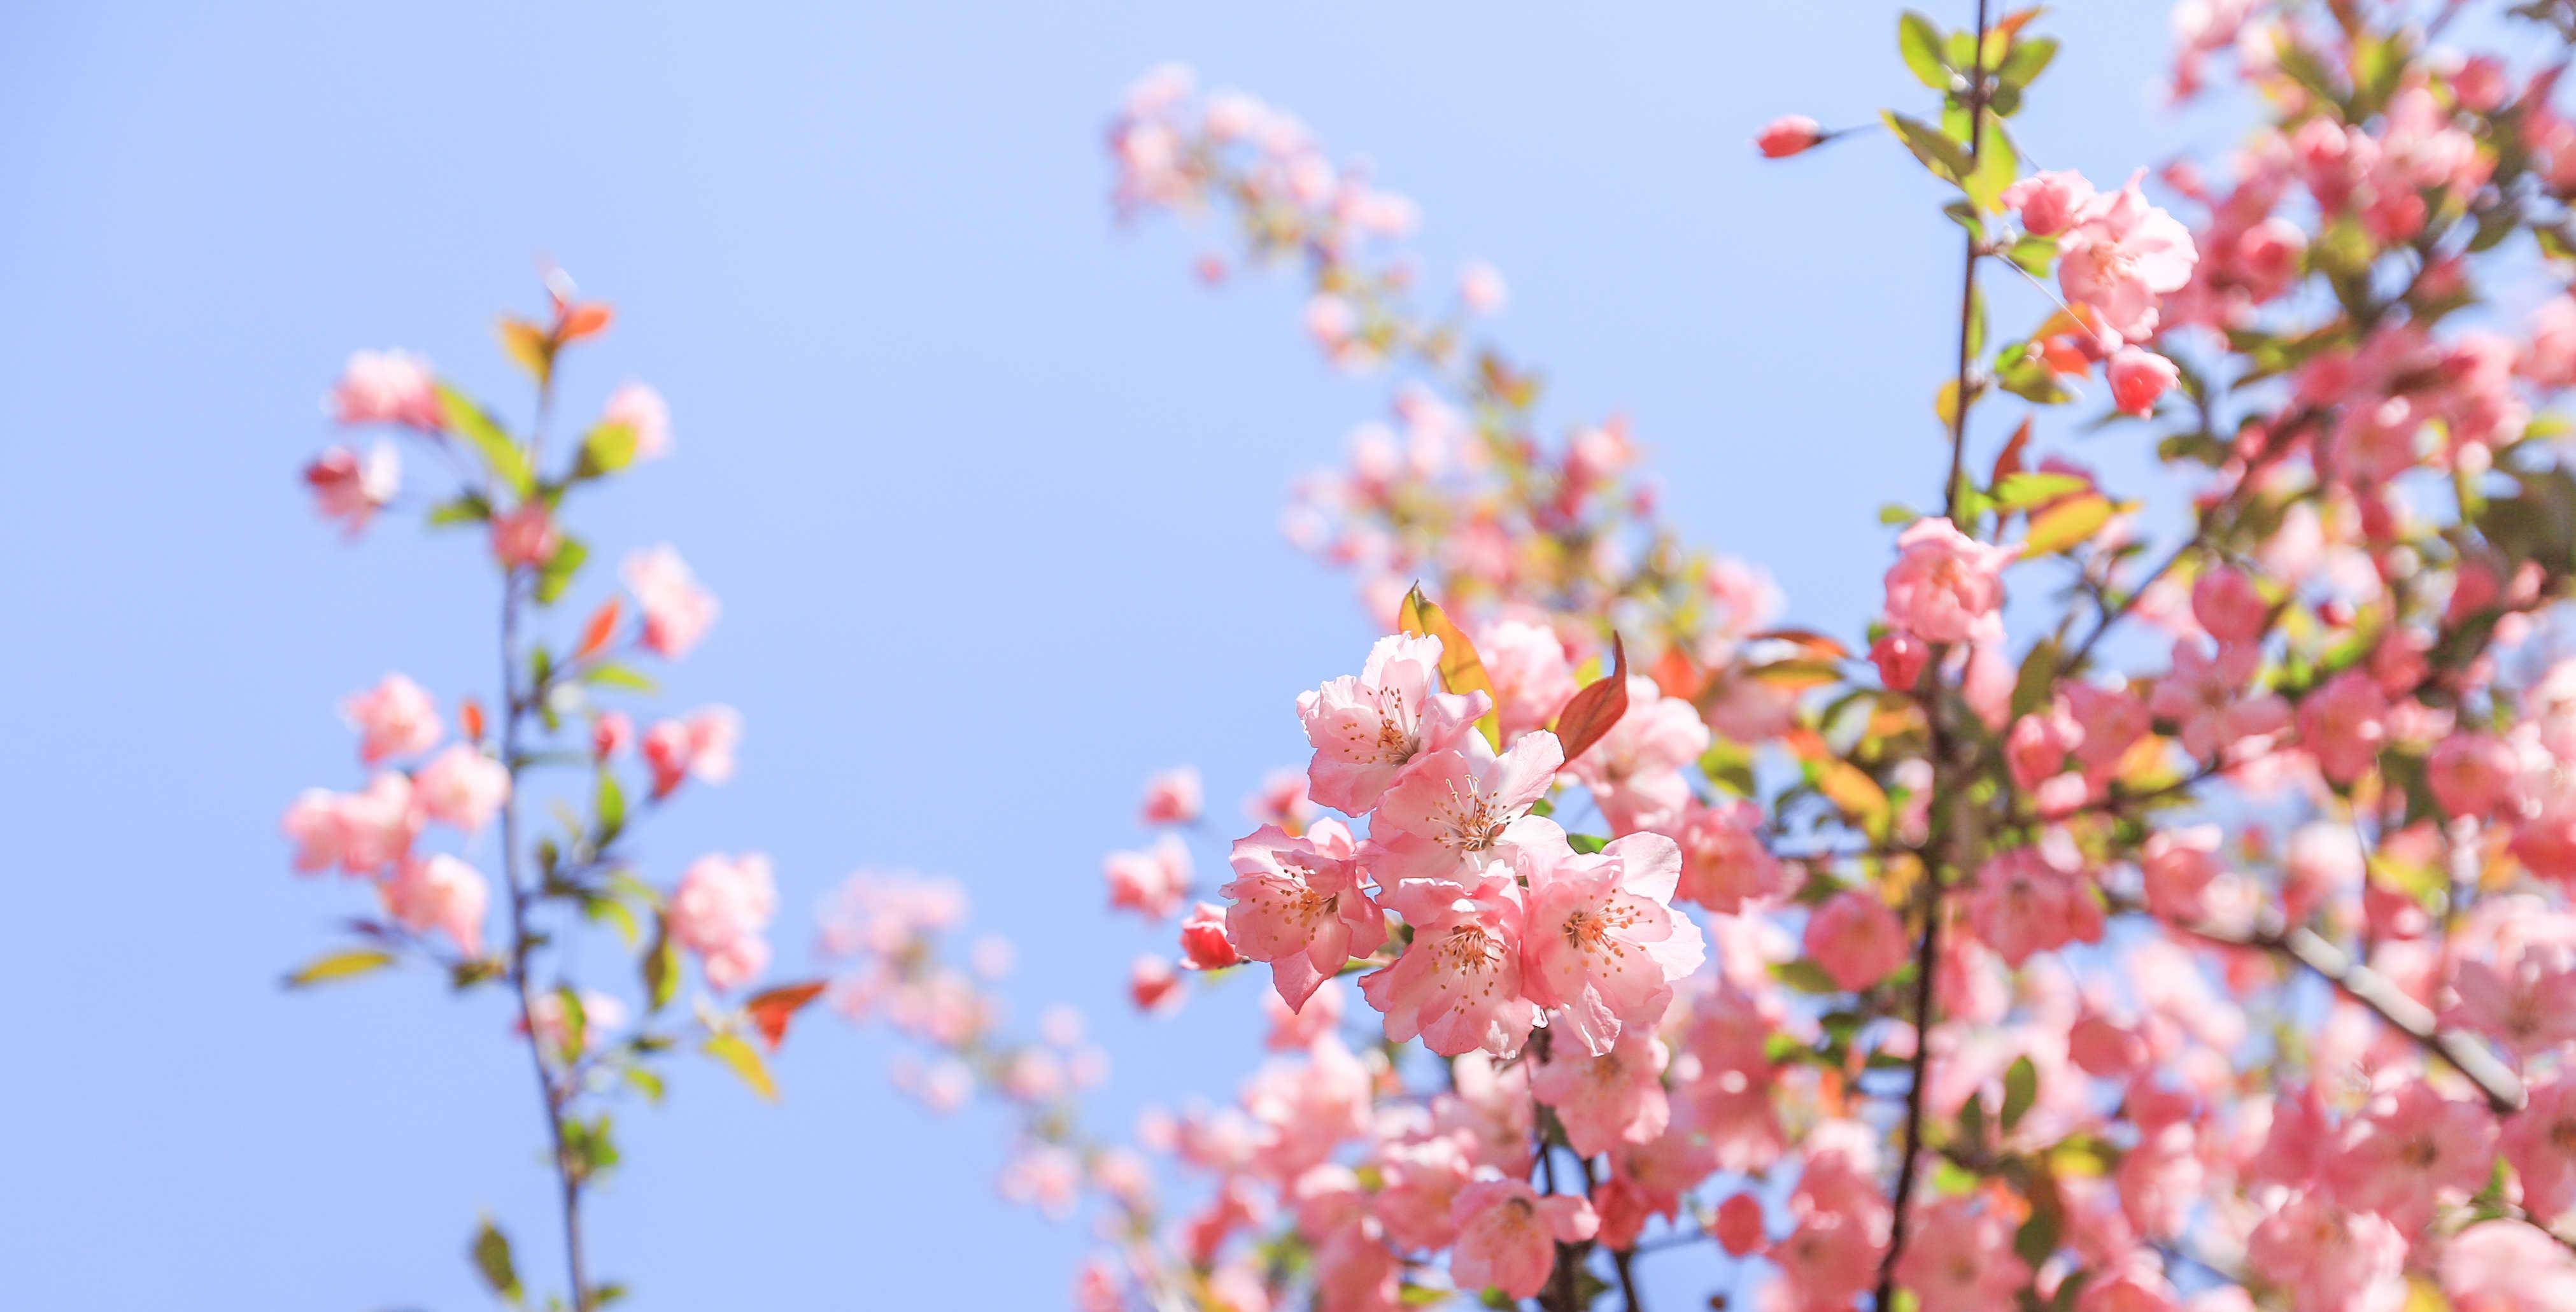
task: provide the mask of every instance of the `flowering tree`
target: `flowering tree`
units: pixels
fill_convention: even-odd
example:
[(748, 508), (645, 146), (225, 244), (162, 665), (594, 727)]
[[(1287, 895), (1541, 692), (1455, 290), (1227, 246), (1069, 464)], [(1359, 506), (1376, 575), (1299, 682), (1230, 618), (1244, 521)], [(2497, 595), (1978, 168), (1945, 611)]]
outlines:
[[(1119, 210), (1213, 216), (1238, 232), (1246, 263), (1295, 266), (1312, 286), (1305, 327), (1335, 364), (1395, 376), (1392, 416), (1355, 434), (1352, 467), (1301, 487), (1290, 532), (1357, 579), (1387, 637), (1296, 703), (1313, 753), (1304, 774), (1266, 783), (1207, 903), (1180, 830), (1107, 864), (1112, 904), (1177, 928), (1182, 959), (1131, 968), (1140, 1007), (1266, 963), (1269, 1066), (1228, 1110), (1148, 1116), (1131, 1149), (1084, 1128), (1072, 1096), (1099, 1065), (1061, 1014), (1023, 1041), (948, 939), (964, 908), (952, 887), (871, 878), (833, 908), (844, 1010), (887, 1017), (930, 1050), (906, 1078), (940, 1107), (988, 1088), (1020, 1111), (1005, 1191), (1069, 1216), (1094, 1196), (1110, 1249), (1078, 1281), (1084, 1309), (1380, 1309), (1459, 1301), (1642, 1308), (1640, 1266), (1688, 1251), (1716, 1297), (1783, 1309), (2504, 1309), (2570, 1307), (2576, 1178), (2576, 659), (2562, 658), (2562, 600), (2576, 574), (2576, 490), (2549, 406), (2575, 381), (2576, 125), (2553, 104), (2576, 7), (2193, 0), (2178, 13), (2177, 97), (2224, 77), (2258, 116), (2232, 155), (2112, 180), (2026, 167), (2029, 115), (2057, 41), (1981, 2), (1962, 31), (1906, 14), (1897, 46), (1926, 103), (1880, 120), (1962, 229), (1955, 366), (1929, 392), (1949, 453), (1926, 509), (1887, 508), (1895, 539), (1879, 614), (1840, 635), (1776, 627), (1779, 599), (1756, 569), (1688, 548), (1659, 520), (1632, 434), (1614, 421), (1541, 436), (1537, 375), (1478, 336), (1505, 288), (1479, 266), (1435, 309), (1402, 242), (1418, 216), (1278, 110), (1163, 69), (1134, 87), (1111, 133)], [(2054, 440), (2069, 412), (2154, 452), (2194, 492), (2163, 510), (2107, 487)], [(1756, 142), (1781, 159), (1848, 135), (1788, 117)], [(1197, 817), (1195, 776), (1150, 790), (1149, 825)]]
[[(669, 545), (632, 552), (621, 565), (625, 596), (608, 595), (556, 644), (533, 637), (578, 584), (590, 550), (562, 526), (565, 501), (671, 449), (668, 409), (653, 388), (629, 382), (609, 395), (598, 418), (559, 454), (546, 446), (560, 369), (570, 349), (607, 329), (609, 306), (578, 300), (567, 277), (549, 273), (550, 319), (502, 318), (500, 342), (535, 383), (534, 417), (524, 439), (410, 353), (359, 351), (325, 407), (340, 426), (390, 429), (454, 474), (453, 491), (425, 507), (430, 527), (480, 527), (498, 582), (499, 684), (490, 709), (470, 694), (456, 702), (454, 738), (434, 694), (398, 672), (341, 703), (369, 778), (358, 792), (305, 791), (282, 820), (298, 873), (337, 872), (370, 885), (376, 909), (346, 923), (353, 942), (299, 967), (287, 982), (301, 988), (410, 963), (434, 968), (459, 994), (499, 987), (531, 1064), (557, 1182), (568, 1267), (566, 1295), (547, 1304), (585, 1312), (621, 1297), (625, 1287), (589, 1275), (581, 1209), (586, 1191), (619, 1163), (611, 1109), (622, 1096), (661, 1099), (664, 1058), (685, 1044), (719, 1060), (766, 1097), (776, 1095), (760, 1050), (779, 1045), (791, 1017), (823, 990), (820, 982), (783, 985), (730, 1001), (767, 971), (776, 894), (767, 858), (757, 853), (701, 855), (667, 889), (642, 878), (633, 840), (645, 819), (690, 783), (721, 784), (732, 775), (741, 720), (729, 707), (709, 706), (639, 728), (629, 709), (655, 691), (638, 661), (679, 661), (704, 637), (719, 608)], [(355, 537), (401, 498), (401, 449), (382, 437), (365, 452), (335, 445), (304, 470), (319, 511)], [(611, 937), (633, 961), (633, 1002), (571, 976), (569, 946), (576, 937)], [(488, 1217), (472, 1238), (469, 1254), (494, 1295), (515, 1307), (527, 1298), (508, 1239)], [(494, 888), (467, 857), (496, 824), (501, 933), (492, 934)], [(522, 805), (545, 792), (556, 828), (541, 835), (523, 820)], [(680, 1009), (685, 956), (696, 958), (705, 990)], [(428, 851), (433, 832), (448, 833), (465, 853)]]

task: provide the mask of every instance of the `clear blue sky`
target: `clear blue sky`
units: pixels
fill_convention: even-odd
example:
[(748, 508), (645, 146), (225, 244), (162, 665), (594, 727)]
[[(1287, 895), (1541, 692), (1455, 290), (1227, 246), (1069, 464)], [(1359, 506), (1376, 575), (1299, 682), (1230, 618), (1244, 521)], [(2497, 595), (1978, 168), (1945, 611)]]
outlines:
[[(671, 539), (725, 600), (724, 620), (671, 685), (678, 701), (731, 700), (750, 722), (741, 778), (655, 822), (659, 879), (699, 850), (765, 848), (779, 864), (791, 970), (816, 896), (859, 865), (915, 866), (965, 879), (987, 924), (1021, 941), (1020, 996), (1086, 1004), (1121, 1065), (1105, 1104), (1121, 1125), (1145, 1090), (1227, 1092), (1254, 1057), (1246, 989), (1162, 1025), (1128, 1020), (1114, 999), (1142, 932), (1103, 913), (1098, 857), (1134, 840), (1133, 801), (1147, 771), (1188, 759), (1205, 768), (1222, 825), (1264, 768), (1300, 760), (1292, 694), (1353, 664), (1370, 636), (1342, 581), (1293, 554), (1272, 526), (1289, 477), (1334, 456), (1382, 391), (1329, 374), (1302, 342), (1286, 285), (1195, 286), (1181, 234), (1108, 223), (1101, 126), (1131, 76), (1175, 57), (1290, 108), (1424, 206), (1432, 267), (1489, 257), (1513, 287), (1500, 336), (1547, 371), (1557, 418), (1626, 410), (1670, 477), (1672, 512), (1700, 539), (1768, 564), (1803, 622), (1848, 632), (1866, 613), (1886, 547), (1874, 507), (1929, 496), (1941, 456), (1927, 401), (1947, 357), (1955, 241), (1928, 185), (1880, 138), (1766, 169), (1746, 138), (1788, 109), (1844, 125), (1917, 90), (1892, 54), (1893, 7), (1840, 0), (1639, 7), (1578, 23), (1541, 4), (727, 5), (82, 5), (36, 1), (0, 13), (0, 617), (0, 813), (10, 824), (7, 1062), (0, 1078), (0, 1258), (15, 1305), (91, 1309), (480, 1307), (461, 1249), (479, 1208), (517, 1227), (529, 1267), (552, 1274), (535, 1109), (493, 997), (455, 1004), (419, 976), (290, 998), (274, 986), (355, 894), (288, 875), (275, 817), (299, 787), (357, 782), (335, 699), (397, 665), (447, 695), (489, 683), (490, 585), (463, 538), (430, 539), (398, 522), (351, 550), (309, 517), (294, 471), (328, 437), (316, 401), (351, 348), (405, 344), (500, 395), (492, 313), (534, 304), (533, 256), (551, 252), (622, 317), (568, 384), (577, 409), (632, 372), (670, 396), (680, 452), (581, 513), (605, 549)], [(932, 1122), (886, 1089), (883, 1041), (817, 1024), (784, 1057), (785, 1105), (761, 1108), (715, 1069), (686, 1069), (667, 1108), (630, 1117), (629, 1169), (596, 1209), (597, 1263), (656, 1309), (1060, 1305), (1084, 1237), (995, 1202), (993, 1117)], [(2089, 4), (2049, 20), (2069, 44), (2029, 116), (2026, 154), (2112, 176), (2178, 141), (2149, 90), (2165, 45), (2159, 6)]]

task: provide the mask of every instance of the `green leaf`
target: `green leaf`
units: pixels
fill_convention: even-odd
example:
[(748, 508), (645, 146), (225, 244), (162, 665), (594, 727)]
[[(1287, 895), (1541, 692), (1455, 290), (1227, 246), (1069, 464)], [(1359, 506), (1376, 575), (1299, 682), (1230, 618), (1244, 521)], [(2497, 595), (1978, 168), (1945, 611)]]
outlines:
[(440, 527), (460, 524), (486, 522), (491, 516), (491, 506), (481, 493), (470, 491), (432, 506), (427, 515), (427, 526)]
[(663, 1100), (666, 1092), (664, 1082), (658, 1074), (647, 1068), (639, 1065), (626, 1067), (623, 1074), (626, 1083), (652, 1103), (659, 1105)]
[(2045, 277), (2058, 254), (2058, 242), (2056, 237), (2025, 234), (2014, 242), (2005, 252), (2006, 258), (2035, 277)]
[(2013, 1060), (2004, 1075), (2004, 1098), (2000, 1118), (2003, 1131), (2010, 1133), (2034, 1105), (2037, 1094), (2037, 1079), (2035, 1067), (2029, 1056), (2023, 1055)]
[(2052, 38), (2040, 37), (2016, 41), (1996, 72), (2000, 86), (2020, 90), (2033, 82), (2055, 57), (2061, 43)]
[(728, 1033), (719, 1033), (709, 1037), (702, 1046), (703, 1051), (731, 1070), (765, 1100), (776, 1102), (778, 1096), (776, 1087), (757, 1051), (740, 1036)]
[(2059, 656), (2058, 644), (2053, 637), (2034, 644), (2020, 665), (2010, 703), (2011, 714), (2017, 718), (2035, 713), (2051, 699)]
[(1955, 183), (1968, 176), (1971, 166), (1965, 151), (1955, 140), (1921, 121), (1889, 111), (1882, 111), (1882, 118), (1903, 145), (1930, 171), (1944, 180)]
[(1568, 845), (1578, 854), (1594, 854), (1604, 849), (1610, 840), (1603, 836), (1575, 833), (1568, 833), (1567, 838)]
[(1949, 91), (1954, 74), (1943, 59), (1941, 49), (1942, 37), (1936, 25), (1922, 14), (1909, 10), (1900, 17), (1898, 40), (1899, 51), (1906, 65), (1923, 85), (1934, 90)]
[(497, 1297), (515, 1306), (524, 1298), (508, 1239), (487, 1216), (482, 1219), (469, 1250), (473, 1263), (487, 1286)]
[(597, 833), (597, 845), (605, 848), (623, 829), (626, 812), (622, 789), (614, 773), (603, 766), (598, 772), (594, 800), (594, 816)]
[(1816, 962), (1803, 958), (1773, 964), (1771, 971), (1776, 980), (1793, 989), (1810, 994), (1838, 994), (1845, 990)]
[(566, 1053), (577, 1054), (587, 1050), (587, 1016), (578, 993), (568, 985), (558, 985), (555, 994), (561, 1007), (563, 1048)]
[(617, 472), (631, 465), (636, 455), (638, 438), (633, 426), (619, 422), (603, 422), (593, 427), (584, 436), (576, 472), (578, 477), (594, 477)]
[(569, 586), (575, 574), (587, 559), (588, 549), (580, 539), (566, 535), (540, 573), (532, 596), (541, 605), (550, 605), (559, 598)]
[(580, 677), (583, 682), (596, 685), (619, 688), (647, 695), (656, 693), (658, 686), (651, 678), (628, 666), (611, 662), (602, 662), (585, 668)]
[(444, 426), (474, 449), (493, 475), (523, 500), (535, 489), (534, 469), (528, 455), (480, 405), (443, 380), (435, 385)]
[(2017, 153), (2000, 119), (1988, 111), (1973, 164), (1962, 185), (1969, 197), (1980, 209), (1991, 211), (1999, 209), (1999, 197), (2018, 177), (2019, 161)]
[(2089, 479), (2075, 474), (2025, 471), (2006, 475), (1996, 486), (1992, 495), (1998, 508), (2009, 511), (2023, 510), (2090, 490), (2092, 485)]
[(292, 989), (361, 976), (391, 966), (397, 959), (392, 953), (369, 948), (343, 950), (325, 955), (301, 966), (286, 977), (285, 984)]
[(668, 1005), (676, 994), (681, 974), (677, 948), (670, 940), (666, 917), (656, 913), (654, 940), (642, 959), (641, 968), (649, 1010), (657, 1011)]
[(2070, 550), (2088, 540), (2111, 519), (2118, 507), (2098, 493), (2087, 493), (2066, 499), (2033, 517), (2023, 544), (2024, 557), (2044, 555)]

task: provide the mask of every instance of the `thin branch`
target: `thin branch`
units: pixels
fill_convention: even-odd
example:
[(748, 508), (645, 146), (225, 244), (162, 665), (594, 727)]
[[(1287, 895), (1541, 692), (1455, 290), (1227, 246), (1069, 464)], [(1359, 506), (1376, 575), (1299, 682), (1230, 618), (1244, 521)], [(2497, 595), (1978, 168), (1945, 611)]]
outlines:
[[(2307, 929), (2268, 925), (2246, 933), (2213, 926), (2181, 925), (2159, 917), (2158, 921), (2186, 935), (2221, 946), (2265, 951), (2284, 958), (2313, 973), (2345, 997), (2374, 1013), (2381, 1021), (2469, 1080), (2500, 1116), (2520, 1111), (2526, 1103), (2526, 1092), (2519, 1077), (2478, 1040), (2462, 1033), (2442, 1030), (2435, 1013), (2353, 955)], [(2114, 910), (2151, 916), (2146, 908), (2116, 897), (2111, 903)]]

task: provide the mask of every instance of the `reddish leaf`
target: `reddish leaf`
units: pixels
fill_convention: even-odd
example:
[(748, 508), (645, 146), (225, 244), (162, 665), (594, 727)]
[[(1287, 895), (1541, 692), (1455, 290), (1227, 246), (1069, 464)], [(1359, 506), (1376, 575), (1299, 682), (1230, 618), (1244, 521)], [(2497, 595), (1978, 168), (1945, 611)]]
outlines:
[(810, 981), (767, 990), (749, 999), (743, 1008), (771, 1051), (776, 1051), (782, 1042), (790, 1020), (797, 1012), (814, 1001), (826, 988), (824, 981)]
[(1613, 632), (1614, 664), (1611, 672), (1578, 691), (1559, 714), (1556, 731), (1562, 743), (1565, 760), (1570, 763), (1605, 735), (1628, 710), (1627, 668), (1623, 641)]
[(1667, 696), (1695, 702), (1705, 683), (1705, 676), (1695, 668), (1687, 655), (1676, 645), (1668, 645), (1648, 672), (1662, 693)]
[(2024, 469), (2021, 457), (2032, 435), (2032, 420), (2026, 416), (2020, 423), (1995, 461), (1989, 482), (1990, 486), (1999, 485), (2006, 476)]
[(582, 639), (572, 658), (576, 661), (586, 660), (604, 651), (612, 639), (621, 608), (618, 599), (614, 595), (602, 603), (587, 622)]
[(1781, 628), (1755, 634), (1746, 640), (1750, 642), (1773, 641), (1786, 642), (1805, 649), (1818, 659), (1831, 660), (1849, 659), (1850, 652), (1844, 645), (1829, 636), (1809, 630), (1792, 628)]
[(613, 316), (611, 307), (604, 302), (574, 303), (565, 307), (559, 320), (556, 335), (559, 342), (568, 344), (602, 332), (608, 327)]
[(459, 721), (464, 736), (468, 742), (479, 744), (483, 736), (485, 727), (484, 714), (477, 700), (469, 696), (462, 701), (459, 710)]

